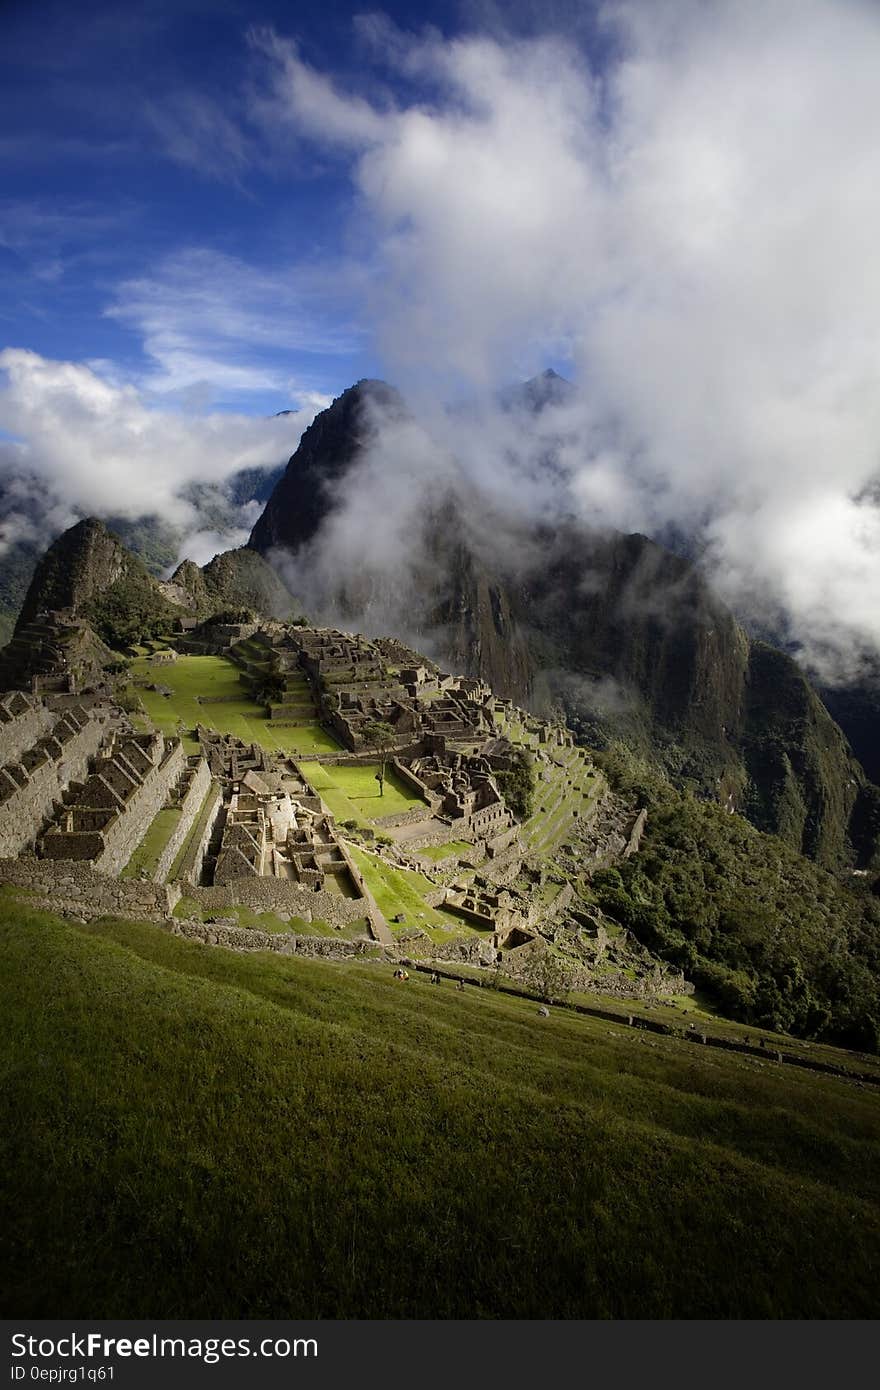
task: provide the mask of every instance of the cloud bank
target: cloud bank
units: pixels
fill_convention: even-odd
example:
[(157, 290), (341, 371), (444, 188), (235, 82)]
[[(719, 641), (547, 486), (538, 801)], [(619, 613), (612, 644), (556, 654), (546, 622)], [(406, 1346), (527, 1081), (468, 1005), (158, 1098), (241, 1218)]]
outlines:
[[(306, 64), (293, 43), (257, 34), (269, 73), (260, 111), (344, 163), (382, 273), (368, 307), (390, 378), (416, 403), (450, 391), (482, 391), (555, 360), (570, 360), (580, 391), (561, 421), (554, 504), (594, 522), (661, 535), (671, 527), (693, 536), (724, 595), (758, 620), (783, 612), (805, 655), (847, 669), (864, 649), (880, 649), (880, 514), (877, 501), (880, 452), (880, 182), (876, 143), (877, 75), (880, 70), (880, 9), (858, 0), (654, 0), (605, 5), (603, 63), (559, 35), (530, 40), (404, 34), (373, 18), (360, 35), (373, 45), (378, 93), (352, 92)], [(482, 475), (507, 480), (506, 445), (483, 437)], [(529, 504), (543, 504), (535, 484)]]
[(222, 495), (223, 485), (243, 469), (275, 467), (287, 459), (316, 411), (312, 408), (268, 419), (224, 413), (194, 415), (150, 406), (136, 387), (119, 383), (82, 364), (53, 361), (21, 349), (0, 351), (0, 428), (12, 437), (0, 440), (0, 478), (6, 516), (0, 535), (4, 547), (16, 540), (44, 541), (85, 514), (131, 518), (158, 516), (184, 536), (193, 532), (193, 546), (182, 540), (183, 553), (201, 555), (216, 538), (218, 550), (243, 541), (247, 534), (240, 524), (253, 520), (253, 506), (242, 508), (239, 531), (220, 534), (207, 532), (191, 493), (197, 485), (209, 485)]

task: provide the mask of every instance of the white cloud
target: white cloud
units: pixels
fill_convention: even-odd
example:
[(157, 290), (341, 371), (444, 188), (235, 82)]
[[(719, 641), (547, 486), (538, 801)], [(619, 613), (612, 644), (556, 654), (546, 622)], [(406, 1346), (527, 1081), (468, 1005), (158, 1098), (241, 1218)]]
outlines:
[(195, 92), (187, 91), (167, 94), (161, 100), (148, 102), (144, 108), (144, 116), (157, 133), (166, 155), (176, 162), (217, 180), (236, 183), (255, 161), (258, 153), (252, 140), (239, 122), (226, 113), (214, 99)]
[(90, 514), (136, 517), (155, 514), (179, 528), (197, 525), (197, 513), (184, 494), (193, 483), (221, 484), (242, 468), (276, 466), (288, 458), (315, 412), (310, 408), (277, 419), (228, 414), (192, 415), (149, 407), (136, 387), (111, 381), (83, 364), (53, 361), (19, 348), (0, 351), (0, 368), (7, 378), (0, 392), (0, 427), (15, 438), (0, 445), (0, 481), (12, 476), (23, 513), (29, 497), (39, 497), (39, 514), (46, 515), (47, 495), (52, 504), (50, 533), (80, 516)]
[(325, 278), (320, 270), (266, 269), (206, 248), (191, 248), (166, 257), (152, 273), (122, 282), (106, 314), (111, 318), (135, 329), (142, 339), (144, 352), (154, 365), (141, 377), (140, 385), (155, 393), (194, 391), (202, 403), (269, 390), (326, 405), (327, 398), (304, 382), (292, 380), (286, 363), (294, 353), (336, 357), (352, 351), (357, 335), (354, 327), (329, 325), (321, 316), (333, 303)]
[(250, 512), (250, 523), (246, 526), (222, 531), (203, 529), (195, 531), (185, 537), (180, 546), (178, 554), (178, 563), (188, 559), (200, 566), (206, 565), (219, 553), (246, 545), (256, 515)]
[(727, 596), (783, 603), (807, 649), (834, 638), (842, 652), (880, 643), (878, 514), (870, 490), (880, 471), (880, 197), (876, 139), (880, 9), (862, 0), (619, 0), (603, 10), (615, 55), (603, 72), (592, 72), (581, 50), (557, 37), (526, 41), (396, 35), (387, 52), (406, 82), (418, 82), (419, 99), (352, 96), (304, 64), (294, 48), (272, 40), (273, 91), (294, 131), (348, 158), (360, 215), (369, 214), (382, 271), (371, 307), (391, 378), (412, 392), (457, 381), (482, 387), (534, 369), (554, 350), (572, 358), (583, 388), (579, 412), (568, 412), (564, 453), (573, 502), (592, 518), (647, 531), (672, 523), (700, 532)]

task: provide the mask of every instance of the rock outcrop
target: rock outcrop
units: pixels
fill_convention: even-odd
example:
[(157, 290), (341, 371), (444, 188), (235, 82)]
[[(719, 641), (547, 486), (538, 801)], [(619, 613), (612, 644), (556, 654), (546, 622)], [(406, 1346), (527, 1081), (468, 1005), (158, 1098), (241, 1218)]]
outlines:
[(201, 569), (191, 560), (184, 561), (174, 572), (171, 582), (186, 594), (196, 616), (202, 617), (226, 609), (247, 608), (261, 616), (283, 620), (293, 617), (297, 609), (296, 599), (262, 556), (253, 549), (239, 548), (216, 555)]
[(102, 522), (94, 518), (87, 518), (65, 531), (48, 549), (37, 566), (16, 623), (17, 632), (45, 612), (67, 610), (73, 615), (82, 614), (90, 602), (110, 589), (121, 579), (131, 577), (154, 583), (143, 566)]

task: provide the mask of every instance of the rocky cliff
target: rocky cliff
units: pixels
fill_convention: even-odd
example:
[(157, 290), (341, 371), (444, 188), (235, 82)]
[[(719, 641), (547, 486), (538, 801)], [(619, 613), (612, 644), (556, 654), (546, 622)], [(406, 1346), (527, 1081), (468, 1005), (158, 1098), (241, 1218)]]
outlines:
[(333, 502), (335, 492), (365, 447), (376, 440), (377, 432), (370, 407), (402, 416), (406, 410), (399, 394), (384, 382), (364, 379), (346, 391), (327, 409), (319, 414), (304, 433), (297, 449), (271, 495), (250, 536), (249, 547), (265, 555), (277, 547), (295, 550), (315, 534)]

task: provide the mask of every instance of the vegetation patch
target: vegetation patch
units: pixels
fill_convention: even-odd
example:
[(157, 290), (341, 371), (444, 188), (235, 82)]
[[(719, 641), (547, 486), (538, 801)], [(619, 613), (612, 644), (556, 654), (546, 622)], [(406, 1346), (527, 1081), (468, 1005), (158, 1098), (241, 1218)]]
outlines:
[(423, 975), (400, 984), (387, 964), (348, 965), (205, 948), (139, 924), (75, 926), (18, 905), (0, 912), (0, 1038), (5, 1075), (0, 1097), (0, 1244), (6, 1309), (15, 1317), (233, 1317), (412, 1318), (848, 1318), (877, 1316), (875, 1272), (880, 1254), (880, 1122), (875, 1097), (831, 1078), (788, 1072), (559, 1011), (540, 1019), (535, 1004), (485, 990), (432, 986)]
[(384, 793), (380, 795), (378, 777), (380, 764), (374, 763), (353, 765), (325, 764), (311, 761), (306, 771), (309, 779), (338, 821), (352, 820), (359, 826), (370, 826), (379, 818), (409, 811), (414, 806), (424, 803), (399, 779), (391, 768), (385, 768)]
[(618, 744), (602, 758), (616, 784), (633, 790), (649, 810), (646, 833), (638, 855), (593, 877), (592, 888), (599, 905), (652, 950), (678, 967), (707, 992), (725, 1014), (748, 1023), (809, 1038), (824, 1038), (876, 1052), (880, 1014), (880, 901), (868, 891), (845, 886), (837, 877), (796, 853), (780, 837), (759, 832), (741, 817), (680, 791)]
[(230, 734), (247, 743), (256, 742), (269, 750), (286, 753), (339, 752), (339, 746), (335, 739), (317, 723), (291, 726), (274, 723), (265, 717), (265, 708), (249, 697), (239, 669), (224, 657), (204, 656), (183, 656), (166, 665), (153, 664), (147, 657), (135, 658), (130, 664), (132, 678), (138, 681), (161, 686), (171, 692), (167, 696), (139, 685), (138, 693), (146, 711), (157, 727), (167, 734), (175, 734), (181, 729), (193, 731), (199, 723), (220, 733)]
[(121, 873), (122, 878), (134, 878), (143, 875), (152, 877), (161, 856), (179, 823), (182, 813), (179, 807), (163, 809), (159, 811)]
[[(349, 844), (348, 848), (392, 930), (418, 926), (426, 930), (430, 927), (441, 927), (463, 933), (468, 931), (461, 920), (449, 912), (428, 906), (424, 897), (436, 888), (428, 878), (416, 871), (403, 869), (388, 864), (376, 855)], [(401, 914), (405, 921), (401, 924), (395, 924), (393, 919)]]
[(416, 852), (419, 856), (434, 861), (440, 861), (453, 856), (467, 857), (473, 853), (474, 847), (471, 843), (463, 841), (451, 841), (441, 845), (435, 846), (420, 847)]

